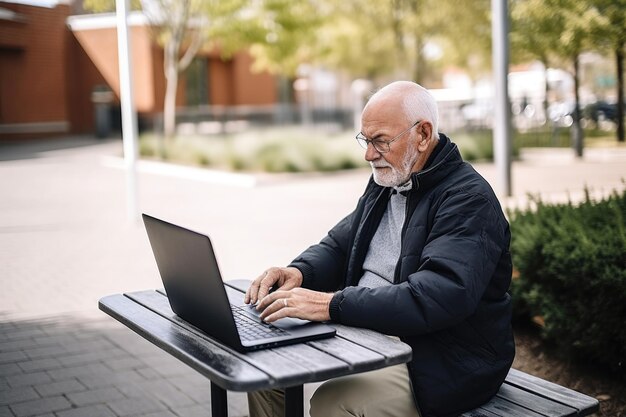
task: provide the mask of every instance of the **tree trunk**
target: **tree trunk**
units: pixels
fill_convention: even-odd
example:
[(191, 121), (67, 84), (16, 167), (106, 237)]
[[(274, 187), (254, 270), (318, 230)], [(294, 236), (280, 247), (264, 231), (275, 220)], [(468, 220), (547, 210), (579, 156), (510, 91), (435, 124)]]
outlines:
[(176, 97), (178, 81), (178, 70), (177, 66), (178, 62), (177, 54), (178, 50), (177, 42), (172, 39), (165, 45), (164, 60), (166, 83), (166, 88), (164, 102), (163, 122), (164, 124), (164, 135), (166, 142), (170, 142), (175, 134), (175, 118), (176, 114), (175, 110), (176, 102)]
[(416, 54), (413, 79), (416, 83), (421, 84), (423, 83), (425, 75), (425, 60), (423, 54), (423, 42), (421, 37), (416, 33), (416, 47), (415, 54)]
[(617, 138), (618, 142), (625, 142), (624, 111), (624, 43), (622, 42), (616, 50), (617, 78), (618, 81), (617, 86)]
[(583, 154), (583, 143), (584, 137), (581, 125), (579, 91), (580, 78), (579, 69), (579, 56), (577, 53), (574, 58), (574, 74), (575, 104), (573, 114), (573, 122), (571, 130), (572, 143), (577, 157), (582, 158)]
[[(551, 122), (549, 112), (549, 95), (550, 89), (548, 79), (548, 64), (547, 59), (541, 59), (544, 66), (545, 89), (544, 96), (543, 105), (544, 115), (547, 123)], [(550, 126), (550, 124), (547, 125)]]

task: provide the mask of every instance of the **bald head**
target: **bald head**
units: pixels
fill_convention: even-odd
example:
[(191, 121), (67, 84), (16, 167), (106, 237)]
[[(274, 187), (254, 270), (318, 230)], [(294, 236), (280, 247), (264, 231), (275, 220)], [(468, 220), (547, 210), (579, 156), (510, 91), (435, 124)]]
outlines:
[(418, 84), (410, 81), (396, 81), (385, 86), (372, 95), (365, 107), (363, 111), (364, 116), (367, 112), (378, 111), (382, 108), (393, 109), (394, 112), (401, 111), (406, 119), (407, 123), (413, 123), (418, 120), (424, 120), (429, 122), (432, 126), (433, 136), (438, 139), (438, 111), (436, 102), (432, 95), (424, 88)]

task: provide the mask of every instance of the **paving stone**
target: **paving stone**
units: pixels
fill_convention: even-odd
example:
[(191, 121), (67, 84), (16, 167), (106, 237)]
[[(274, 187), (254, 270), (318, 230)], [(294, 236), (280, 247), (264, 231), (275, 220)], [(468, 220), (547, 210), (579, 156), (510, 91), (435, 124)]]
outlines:
[(168, 410), (164, 410), (164, 411), (153, 412), (145, 414), (141, 414), (141, 416), (139, 417), (177, 417), (177, 415)]
[(120, 349), (109, 349), (107, 350), (95, 350), (90, 352), (71, 355), (65, 356), (58, 356), (57, 359), (65, 366), (70, 366), (83, 364), (106, 360), (110, 358), (118, 358), (129, 355)]
[(45, 370), (59, 368), (63, 365), (57, 359), (53, 358), (48, 358), (44, 359), (39, 359), (22, 362), (18, 362), (17, 365), (25, 372), (29, 372)]
[(31, 416), (44, 413), (45, 412), (54, 412), (69, 409), (71, 408), (71, 403), (66, 398), (59, 396), (55, 397), (45, 398), (10, 405), (10, 408), (17, 417), (22, 417)]
[(131, 398), (120, 400), (108, 402), (108, 406), (114, 411), (117, 416), (128, 416), (165, 410), (164, 406), (149, 398)]
[(90, 375), (78, 376), (79, 381), (90, 389), (100, 388), (120, 384), (125, 384), (144, 381), (144, 379), (140, 374), (135, 371), (112, 372), (108, 370), (98, 375)]
[(157, 355), (143, 356), (140, 358), (142, 362), (156, 370), (157, 368), (174, 366), (176, 367), (183, 366), (187, 367), (182, 362), (172, 356), (169, 355), (162, 351), (159, 351)]
[[(229, 417), (248, 417), (248, 402), (245, 397), (246, 393), (234, 393), (239, 395), (232, 396), (230, 392), (228, 394), (228, 413)], [(211, 415), (211, 403), (206, 403), (204, 404), (200, 404), (187, 407), (171, 407), (171, 410), (181, 417), (205, 417)], [(243, 401), (242, 400), (242, 395), (244, 396)]]
[(107, 375), (112, 372), (102, 364), (98, 363), (94, 363), (81, 366), (75, 366), (73, 367), (56, 369), (48, 371), (48, 374), (55, 380), (65, 380), (78, 377), (82, 377), (97, 376)]
[(31, 339), (38, 336), (45, 336), (45, 334), (42, 330), (38, 328), (33, 328), (31, 329), (19, 327), (15, 330), (4, 333), (6, 340), (10, 341), (12, 340), (27, 339)]
[(0, 391), (2, 391), (10, 389), (9, 385), (8, 384), (5, 380), (5, 378), (0, 378)]
[(38, 372), (30, 373), (8, 376), (6, 378), (7, 383), (12, 387), (17, 387), (37, 385), (46, 383), (51, 381), (50, 376), (44, 371)]
[[(120, 358), (114, 359), (109, 359), (104, 362), (105, 366), (109, 368), (114, 371), (133, 369), (141, 368), (145, 366), (139, 359), (132, 357), (124, 357)], [(139, 372), (143, 375), (145, 374)]]
[(101, 338), (97, 340), (80, 341), (66, 345), (57, 344), (48, 346), (36, 347), (24, 350), (25, 354), (32, 359), (36, 359), (50, 357), (61, 357), (76, 354), (87, 353), (95, 351), (100, 351), (106, 349), (111, 349), (115, 347), (108, 341)]
[(105, 403), (112, 400), (119, 400), (125, 398), (123, 394), (117, 389), (112, 387), (110, 388), (105, 388), (97, 389), (74, 393), (69, 393), (65, 395), (71, 402), (77, 406), (83, 406), (102, 403)]
[(65, 346), (67, 352), (72, 353), (85, 353), (95, 351), (103, 351), (118, 348), (104, 337), (101, 336), (96, 339), (80, 341)]
[(184, 407), (173, 407), (172, 410), (177, 415), (183, 417), (205, 417), (210, 415), (211, 413), (210, 405), (194, 405), (196, 406)]
[(23, 373), (22, 369), (14, 363), (6, 363), (8, 364), (4, 364), (0, 365), (0, 375), (5, 376), (13, 375), (21, 373)]
[(148, 396), (169, 406), (187, 406), (195, 404), (194, 400), (179, 390), (171, 384), (164, 380), (159, 380), (155, 381), (148, 381), (135, 384), (137, 388), (142, 391)]
[(70, 335), (62, 334), (63, 335), (56, 334), (52, 335), (48, 335), (41, 337), (35, 337), (33, 340), (36, 345), (42, 347), (52, 345), (61, 345), (61, 346), (69, 344), (76, 342), (76, 338)]
[(43, 397), (47, 397), (56, 395), (72, 393), (77, 392), (84, 391), (86, 388), (75, 379), (70, 380), (54, 382), (48, 384), (38, 385), (34, 387), (37, 392)]
[(23, 387), (0, 391), (0, 405), (8, 405), (34, 399), (40, 398), (36, 391), (29, 387)]
[(0, 342), (0, 352), (6, 352), (10, 351), (21, 350), (33, 347), (34, 343), (32, 339), (27, 339), (23, 340), (20, 340)]
[[(232, 417), (243, 416), (248, 416), (248, 410), (247, 393), (243, 392), (227, 392), (227, 399), (229, 412), (228, 415)], [(305, 389), (305, 398), (310, 398), (306, 396), (306, 387)], [(308, 415), (308, 411), (307, 413), (305, 409), (305, 415)]]
[(136, 370), (138, 373), (142, 375), (145, 379), (149, 380), (161, 378), (161, 377), (154, 369), (150, 368), (142, 368)]
[(209, 380), (198, 374), (196, 374), (189, 377), (184, 377), (168, 378), (168, 381), (175, 386), (181, 391), (198, 403), (207, 402), (211, 397), (210, 383)]
[(55, 416), (59, 417), (115, 417), (115, 414), (105, 405), (100, 404), (96, 405), (76, 408), (69, 410), (57, 412)]
[(34, 359), (39, 359), (52, 357), (56, 357), (65, 353), (66, 349), (62, 346), (58, 345), (50, 345), (52, 346), (36, 347), (30, 348), (23, 351), (29, 358)]
[(7, 351), (9, 352), (4, 352), (0, 353), (0, 364), (10, 363), (27, 360), (29, 358), (21, 351)]
[(8, 406), (0, 406), (0, 417), (14, 417), (14, 415), (10, 410)]

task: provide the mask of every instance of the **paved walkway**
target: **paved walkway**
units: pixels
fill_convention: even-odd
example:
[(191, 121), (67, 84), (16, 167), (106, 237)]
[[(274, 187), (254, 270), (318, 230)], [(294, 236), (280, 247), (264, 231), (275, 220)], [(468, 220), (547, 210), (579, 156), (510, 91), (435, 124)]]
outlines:
[[(186, 366), (170, 358), (97, 310), (97, 299), (107, 294), (160, 287), (160, 281), (143, 227), (126, 219), (125, 176), (119, 165), (122, 149), (120, 140), (100, 142), (86, 138), (0, 147), (0, 380), (0, 416), (184, 416), (209, 415), (209, 382)], [(310, 244), (319, 240), (332, 225), (352, 209), (368, 178), (368, 170), (336, 174), (241, 177), (236, 182), (215, 183), (215, 177), (196, 170), (164, 170), (155, 164), (139, 167), (139, 209), (211, 235), (225, 278), (253, 277), (268, 266), (285, 264)], [(539, 193), (547, 201), (581, 198), (586, 185), (599, 195), (615, 188), (623, 189), (626, 176), (626, 148), (587, 151), (583, 161), (573, 159), (568, 152), (534, 152), (513, 165), (513, 197), (502, 201), (508, 205), (526, 205), (526, 193)], [(231, 393), (231, 416), (247, 415), (245, 396)], [(492, 164), (477, 164), (476, 169), (495, 186), (496, 170)]]

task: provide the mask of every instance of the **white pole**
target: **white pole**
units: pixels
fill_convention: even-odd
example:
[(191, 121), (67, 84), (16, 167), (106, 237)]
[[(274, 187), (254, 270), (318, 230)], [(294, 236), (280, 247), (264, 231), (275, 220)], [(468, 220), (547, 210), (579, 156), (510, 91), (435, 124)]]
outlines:
[(128, 32), (128, 20), (129, 0), (116, 0), (118, 50), (120, 85), (121, 114), (122, 118), (122, 133), (126, 174), (127, 216), (129, 223), (135, 223), (139, 221), (136, 163), (138, 155), (137, 140), (138, 133), (136, 112), (134, 104), (132, 74), (131, 70), (132, 66), (131, 56), (132, 50)]
[(495, 117), (493, 129), (494, 157), (497, 169), (499, 181), (499, 194), (506, 196), (512, 196), (511, 181), (511, 121), (508, 92), (508, 71), (509, 57), (508, 52), (509, 48), (508, 41), (508, 13), (507, 0), (491, 0), (492, 14), (492, 59), (495, 83), (494, 94)]

